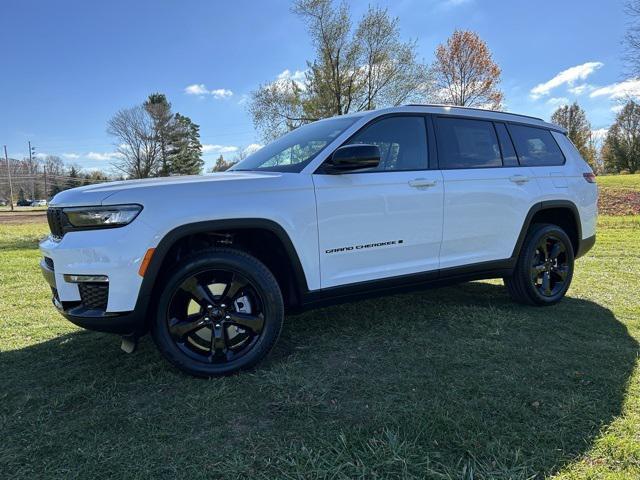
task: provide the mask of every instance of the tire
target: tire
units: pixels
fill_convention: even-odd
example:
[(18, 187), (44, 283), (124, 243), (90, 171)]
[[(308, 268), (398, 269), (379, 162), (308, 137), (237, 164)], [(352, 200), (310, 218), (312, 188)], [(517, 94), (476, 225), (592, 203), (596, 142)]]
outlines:
[(242, 251), (226, 248), (212, 248), (195, 253), (183, 259), (162, 279), (163, 287), (158, 299), (157, 313), (151, 326), (151, 334), (161, 354), (173, 365), (184, 372), (194, 376), (206, 378), (227, 375), (253, 367), (268, 354), (278, 339), (283, 326), (284, 310), (282, 295), (276, 279), (266, 266), (256, 258)]
[(503, 280), (512, 299), (518, 303), (539, 306), (549, 306), (557, 303), (564, 297), (571, 283), (574, 267), (574, 253), (572, 244), (566, 232), (557, 225), (549, 224), (535, 224), (530, 227), (521, 250), (512, 276)]

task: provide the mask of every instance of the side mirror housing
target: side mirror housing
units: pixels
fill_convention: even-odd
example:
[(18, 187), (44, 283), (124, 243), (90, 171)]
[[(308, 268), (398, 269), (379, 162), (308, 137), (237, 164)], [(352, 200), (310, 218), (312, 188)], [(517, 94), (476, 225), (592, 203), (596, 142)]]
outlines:
[(331, 158), (325, 164), (325, 172), (333, 174), (347, 173), (355, 171), (374, 168), (379, 165), (381, 157), (380, 149), (377, 145), (363, 144), (354, 144), (352, 145), (345, 145), (335, 150)]

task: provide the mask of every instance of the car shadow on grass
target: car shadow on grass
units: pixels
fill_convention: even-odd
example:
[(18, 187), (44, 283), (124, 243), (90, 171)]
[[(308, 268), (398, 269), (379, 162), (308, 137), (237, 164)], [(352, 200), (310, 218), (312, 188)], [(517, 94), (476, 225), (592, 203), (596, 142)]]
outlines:
[[(628, 381), (635, 365), (639, 346), (610, 310), (587, 300), (568, 297), (555, 307), (535, 308), (512, 304), (501, 285), (474, 282), (458, 286), (351, 303), (288, 317), (281, 339), (269, 358), (255, 371), (212, 381), (193, 380), (173, 370), (157, 353), (147, 337), (133, 356), (120, 353), (114, 336), (76, 331), (36, 345), (0, 354), (3, 426), (6, 448), (0, 459), (10, 473), (62, 475), (71, 464), (81, 475), (109, 474), (113, 476), (160, 475), (182, 468), (205, 469), (215, 464), (220, 476), (347, 478), (357, 476), (458, 478), (473, 470), (476, 478), (528, 478), (556, 471), (590, 449), (596, 436), (620, 414)], [(64, 435), (65, 444), (54, 441)]]

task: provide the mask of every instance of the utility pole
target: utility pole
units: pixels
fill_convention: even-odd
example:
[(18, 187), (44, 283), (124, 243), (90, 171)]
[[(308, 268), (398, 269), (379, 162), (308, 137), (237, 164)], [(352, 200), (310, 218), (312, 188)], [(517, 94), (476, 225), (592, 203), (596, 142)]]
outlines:
[(14, 211), (13, 200), (13, 194), (12, 183), (10, 166), (7, 152), (7, 148), (5, 144), (4, 146), (4, 150), (5, 158), (7, 165), (7, 170), (9, 183), (10, 191), (10, 197), (9, 201), (10, 203), (11, 211)]
[[(33, 174), (34, 176), (32, 182), (32, 198), (33, 200), (37, 200), (35, 196), (36, 187), (35, 187), (37, 179), (37, 171), (38, 170), (34, 169), (35, 171), (33, 172), (29, 172), (29, 174)], [(29, 142), (28, 140), (29, 154), (29, 169), (32, 169), (33, 167), (32, 149), (30, 140)]]

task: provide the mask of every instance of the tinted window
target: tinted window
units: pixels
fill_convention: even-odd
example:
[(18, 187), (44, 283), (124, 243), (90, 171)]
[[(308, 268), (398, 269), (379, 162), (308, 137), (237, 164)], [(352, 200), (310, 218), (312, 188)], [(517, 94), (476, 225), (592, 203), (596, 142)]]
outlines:
[(428, 159), (425, 120), (420, 116), (412, 116), (408, 117), (390, 117), (376, 122), (360, 131), (347, 144), (373, 144), (378, 145), (381, 151), (381, 161), (377, 170), (397, 171), (408, 170), (419, 170), (428, 168)]
[(515, 125), (509, 125), (509, 130), (519, 157), (521, 165), (530, 166), (539, 166), (560, 165), (564, 164), (565, 159), (551, 132), (545, 129)]
[(338, 117), (333, 119), (323, 120), (302, 126), (288, 133), (249, 156), (231, 169), (233, 170), (262, 170), (299, 172), (326, 146), (356, 121), (358, 117)]
[(436, 120), (437, 126), (436, 131), (439, 163), (441, 168), (448, 169), (480, 168), (485, 167), (501, 167), (502, 163), (500, 149), (493, 124), (486, 121), (441, 117)]
[(513, 144), (506, 127), (504, 123), (494, 123), (497, 132), (501, 150), (502, 152), (503, 162), (505, 166), (517, 166), (519, 165), (515, 150)]

